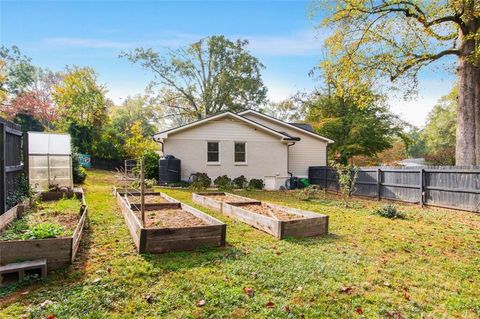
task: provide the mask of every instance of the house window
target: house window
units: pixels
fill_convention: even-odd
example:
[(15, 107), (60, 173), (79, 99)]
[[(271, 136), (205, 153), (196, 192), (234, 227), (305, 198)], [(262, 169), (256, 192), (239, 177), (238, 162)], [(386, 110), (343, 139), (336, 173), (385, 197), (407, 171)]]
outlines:
[(220, 162), (219, 147), (219, 142), (207, 142), (207, 162), (210, 163), (218, 163)]
[(234, 145), (234, 159), (235, 163), (246, 163), (246, 143), (244, 142), (235, 142)]

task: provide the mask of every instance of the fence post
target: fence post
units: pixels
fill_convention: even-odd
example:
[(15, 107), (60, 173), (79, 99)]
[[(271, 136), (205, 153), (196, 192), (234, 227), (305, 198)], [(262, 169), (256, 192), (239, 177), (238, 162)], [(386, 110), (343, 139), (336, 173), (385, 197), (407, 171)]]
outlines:
[(142, 223), (142, 227), (146, 228), (145, 223), (145, 182), (144, 163), (144, 159), (142, 156), (141, 161), (141, 166), (140, 170), (141, 170), (140, 174), (141, 192), (141, 211)]
[(420, 191), (420, 198), (419, 202), (420, 202), (422, 209), (424, 206), (424, 195), (423, 197), (424, 189), (424, 170), (423, 168), (419, 170), (420, 177), (419, 175), (420, 183), (419, 187)]
[(23, 134), (23, 139), (22, 144), (23, 142), (22, 148), (23, 146), (23, 157), (24, 171), (24, 175), (27, 180), (28, 183), (30, 183), (29, 176), (29, 161), (28, 142), (28, 134), (29, 133), (25, 132)]
[(6, 152), (5, 151), (6, 135), (6, 131), (5, 124), (0, 122), (0, 215), (6, 212), (6, 178), (5, 165), (6, 167), (5, 156)]
[(377, 200), (380, 201), (381, 199), (381, 169), (379, 168), (377, 168)]
[(328, 182), (327, 178), (328, 170), (328, 166), (325, 166), (324, 169), (324, 189), (327, 190), (328, 188)]

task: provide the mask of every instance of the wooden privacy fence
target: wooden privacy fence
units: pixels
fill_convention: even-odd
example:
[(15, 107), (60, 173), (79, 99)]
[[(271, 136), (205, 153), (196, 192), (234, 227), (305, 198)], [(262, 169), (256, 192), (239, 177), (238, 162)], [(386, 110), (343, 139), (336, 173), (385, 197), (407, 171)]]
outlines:
[(4, 213), (11, 205), (7, 202), (8, 196), (16, 190), (22, 174), (26, 173), (26, 166), (24, 165), (24, 161), (26, 149), (23, 134), (19, 125), (13, 123), (0, 118), (0, 215)]
[(123, 160), (113, 159), (106, 159), (92, 156), (91, 161), (91, 167), (94, 168), (102, 169), (107, 170), (112, 170), (119, 169), (124, 167), (124, 162)]
[[(373, 167), (359, 168), (354, 195), (370, 197), (370, 198), (394, 200), (412, 203), (464, 210), (475, 212), (480, 212), (480, 168), (445, 166), (426, 166), (417, 168), (379, 167)], [(335, 170), (326, 166), (309, 167), (309, 179), (312, 184), (320, 185), (323, 189), (339, 191)]]

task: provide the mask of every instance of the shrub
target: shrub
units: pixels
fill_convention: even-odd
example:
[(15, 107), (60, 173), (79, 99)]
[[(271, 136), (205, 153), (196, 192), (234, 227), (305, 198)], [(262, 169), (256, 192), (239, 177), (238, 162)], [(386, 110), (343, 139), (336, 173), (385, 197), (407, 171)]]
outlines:
[(406, 217), (405, 213), (401, 211), (398, 211), (395, 205), (387, 204), (380, 208), (377, 208), (374, 212), (374, 214), (387, 218), (394, 219), (405, 219)]
[(173, 187), (179, 187), (184, 188), (189, 187), (191, 183), (187, 181), (181, 181), (177, 182), (172, 182), (167, 184), (168, 186)]
[(73, 154), (72, 155), (72, 164), (73, 178), (73, 182), (76, 184), (81, 184), (85, 181), (87, 174), (85, 168), (81, 166), (80, 161), (80, 154), (74, 150)]
[(246, 187), (248, 182), (244, 175), (242, 175), (232, 180), (233, 184), (236, 188), (242, 189)]
[(204, 189), (210, 186), (212, 181), (210, 177), (205, 173), (199, 172), (190, 175), (191, 182), (190, 187), (193, 189), (199, 190)]
[(319, 195), (320, 191), (320, 187), (317, 185), (309, 185), (301, 190), (297, 193), (297, 197), (302, 200), (306, 200), (304, 201), (310, 200), (315, 198)]
[(34, 226), (32, 226), (22, 235), (22, 239), (24, 240), (33, 239), (38, 239), (55, 238), (59, 236), (63, 233), (63, 229), (60, 225), (56, 224), (48, 223), (41, 223)]
[(31, 197), (33, 195), (33, 191), (30, 187), (28, 180), (24, 174), (22, 173), (19, 178), (17, 182), (17, 184), (12, 191), (8, 192), (6, 199), (6, 205), (8, 209), (16, 205), (20, 202), (27, 198)]
[(157, 180), (159, 176), (159, 161), (160, 157), (155, 151), (151, 150), (147, 150), (143, 155), (144, 161), (144, 166), (145, 178), (148, 179), (153, 179)]
[(264, 181), (261, 179), (251, 179), (249, 182), (248, 186), (250, 189), (254, 189), (261, 190), (264, 188)]
[(226, 190), (231, 189), (232, 185), (232, 181), (231, 180), (227, 175), (222, 175), (224, 176), (218, 176), (214, 181), (214, 185), (215, 185), (221, 190)]

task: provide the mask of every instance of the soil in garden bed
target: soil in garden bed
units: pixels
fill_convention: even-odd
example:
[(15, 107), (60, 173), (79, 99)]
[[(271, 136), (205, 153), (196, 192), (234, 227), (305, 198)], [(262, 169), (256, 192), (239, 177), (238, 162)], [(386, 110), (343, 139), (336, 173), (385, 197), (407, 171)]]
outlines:
[(76, 228), (80, 218), (80, 213), (81, 201), (75, 198), (63, 199), (52, 201), (45, 201), (37, 203), (36, 207), (31, 208), (23, 213), (21, 217), (15, 220), (6, 228), (4, 232), (0, 233), (0, 240), (19, 240), (36, 239), (66, 237), (71, 236)]
[(228, 194), (224, 194), (226, 195), (204, 195), (207, 196), (207, 197), (217, 201), (234, 203), (235, 202), (246, 202), (250, 200), (242, 198), (241, 198)]
[[(208, 225), (206, 222), (199, 218), (184, 210), (180, 209), (169, 209), (165, 208), (167, 209), (162, 209), (145, 211), (146, 224), (146, 228), (177, 228), (188, 227), (203, 226)], [(136, 211), (138, 218), (141, 219), (141, 211)]]
[[(156, 195), (145, 195), (145, 203), (147, 204), (164, 203), (169, 202), (162, 197), (163, 196)], [(128, 201), (132, 204), (141, 204), (141, 196), (129, 196), (128, 199)]]
[(261, 204), (255, 204), (239, 206), (243, 209), (251, 211), (272, 218), (279, 220), (285, 220), (306, 219), (303, 216), (289, 213), (288, 212), (273, 208), (263, 203)]

